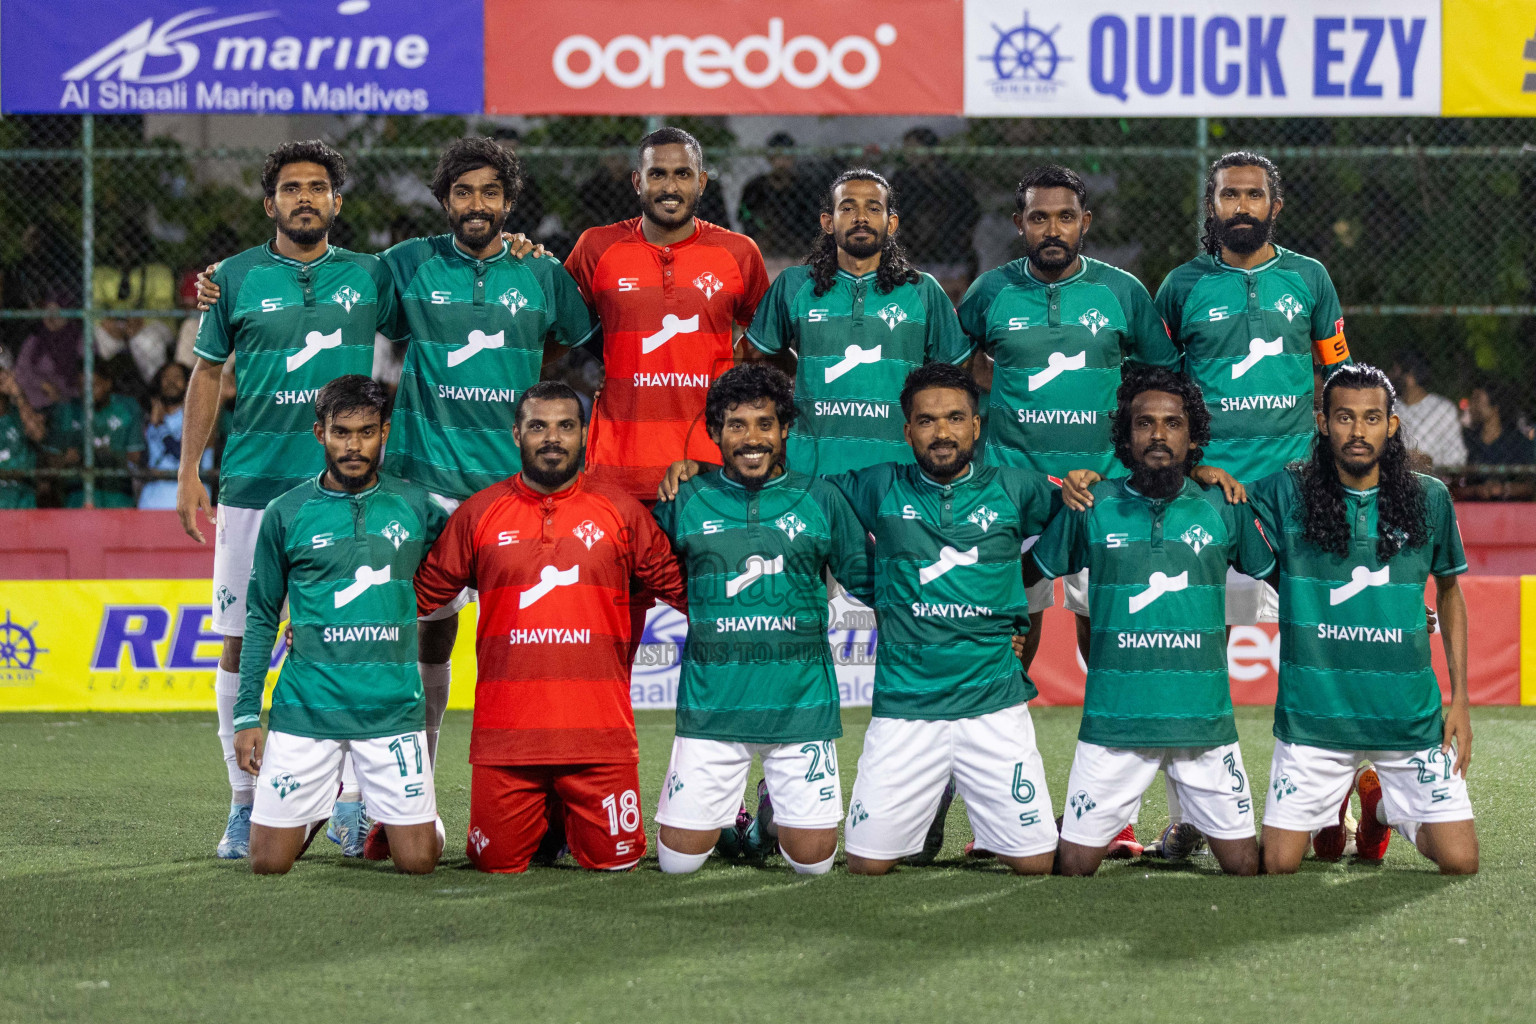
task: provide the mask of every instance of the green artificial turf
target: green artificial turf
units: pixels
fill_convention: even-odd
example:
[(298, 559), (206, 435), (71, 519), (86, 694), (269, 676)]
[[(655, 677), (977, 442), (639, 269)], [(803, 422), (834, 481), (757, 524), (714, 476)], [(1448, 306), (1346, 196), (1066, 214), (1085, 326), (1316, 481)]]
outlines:
[[(1472, 791), (1482, 845), (1482, 874), (1447, 880), (1397, 837), (1383, 867), (1307, 862), (1297, 877), (1221, 878), (1207, 857), (1188, 867), (1110, 862), (1094, 880), (1014, 879), (995, 866), (961, 861), (969, 831), (957, 800), (940, 864), (880, 878), (797, 878), (784, 867), (709, 866), (690, 878), (663, 877), (651, 856), (631, 875), (592, 875), (570, 867), (536, 869), (523, 876), (483, 876), (467, 868), (462, 849), (468, 809), (467, 713), (449, 713), (437, 792), (450, 837), (446, 862), (429, 878), (398, 877), (386, 866), (345, 860), (323, 839), (287, 878), (252, 878), (245, 863), (213, 859), (228, 797), (211, 714), (0, 714), (0, 1021), (311, 1021), (728, 1022), (1275, 1021), (1287, 1022), (1522, 1021), (1536, 1019), (1535, 709), (1477, 708)], [(1034, 711), (1053, 798), (1060, 808), (1077, 725), (1076, 709)], [(671, 740), (671, 715), (647, 711), (639, 716), (645, 809), (653, 812)], [(1237, 713), (1254, 793), (1265, 793), (1271, 745), (1269, 708)], [(868, 712), (848, 710), (839, 753), (845, 792), (850, 785)], [(1165, 800), (1160, 782), (1149, 792), (1140, 832), (1146, 840), (1161, 826)]]

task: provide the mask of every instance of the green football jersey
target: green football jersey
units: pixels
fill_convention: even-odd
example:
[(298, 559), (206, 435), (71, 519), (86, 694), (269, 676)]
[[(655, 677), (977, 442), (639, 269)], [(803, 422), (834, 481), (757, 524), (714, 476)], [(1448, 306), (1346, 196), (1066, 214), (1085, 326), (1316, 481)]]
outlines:
[[(19, 415), (13, 406), (0, 419), (0, 469), (23, 471), (35, 469), (37, 464), (36, 448), (26, 433)], [(25, 480), (9, 479), (0, 479), (0, 509), (36, 508), (35, 488)]]
[(1031, 551), (1039, 570), (1051, 579), (1088, 568), (1091, 638), (1080, 740), (1111, 748), (1216, 746), (1236, 741), (1225, 646), (1225, 585), (1228, 565), (1260, 579), (1274, 571), (1275, 556), (1250, 510), (1226, 503), (1221, 490), (1186, 479), (1180, 492), (1169, 500), (1152, 500), (1132, 489), (1126, 477), (1093, 485), (1094, 504), (1084, 512), (1067, 509), (1051, 523)]
[(424, 696), (417, 666), (417, 609), (413, 574), (446, 524), (448, 514), (420, 486), (385, 475), (369, 490), (351, 494), (325, 489), (318, 476), (274, 499), (265, 510), (254, 553), (234, 724), (237, 730), (258, 725), (266, 676), (286, 597), (294, 638), (274, 691), (268, 728), (293, 735), (327, 739), (371, 738), (425, 728)]
[(1315, 260), (1276, 246), (1276, 257), (1251, 270), (1237, 269), (1206, 253), (1170, 272), (1157, 293), (1157, 305), (1184, 357), (1183, 370), (1201, 386), (1211, 415), (1211, 439), (1203, 460), (1248, 483), (1281, 469), (1290, 461), (1307, 458), (1314, 433), (1314, 363), (1320, 364), (1325, 376), (1349, 360), (1338, 296), (1324, 267)]
[(652, 513), (680, 556), (687, 579), (689, 627), (681, 662), (676, 715), (676, 735), (733, 742), (778, 743), (833, 739), (841, 735), (838, 688), (828, 641), (826, 570), (853, 592), (868, 592), (869, 566), (866, 534), (841, 493), (825, 481), (788, 471), (752, 492), (715, 470), (684, 482), (675, 501), (659, 503)]
[(1305, 500), (1295, 473), (1284, 469), (1249, 486), (1249, 500), (1273, 540), (1279, 564), (1280, 667), (1273, 734), (1283, 741), (1337, 750), (1420, 750), (1443, 741), (1442, 694), (1431, 665), (1431, 641), (1423, 605), (1428, 577), (1455, 576), (1468, 570), (1454, 510), (1446, 485), (1431, 476), (1419, 476), (1426, 497), (1429, 540), (1421, 547), (1401, 549), (1384, 564), (1378, 557), (1378, 491), (1345, 491), (1345, 511), (1351, 535), (1348, 557), (1340, 558), (1313, 545), (1303, 537)]
[(814, 475), (832, 475), (885, 462), (912, 463), (911, 449), (904, 439), (899, 397), (908, 372), (927, 362), (963, 363), (974, 349), (961, 331), (951, 302), (935, 279), (924, 273), (916, 284), (902, 283), (887, 294), (876, 289), (876, 273), (857, 276), (839, 269), (828, 292), (818, 296), (808, 265), (784, 269), (771, 286), (745, 335), (758, 350), (772, 354), (792, 349), (797, 355), (795, 394), (798, 414), (789, 437), (789, 455), (795, 466)]
[(1030, 623), (1020, 555), (1024, 539), (1038, 534), (1061, 506), (1060, 491), (1042, 474), (1016, 467), (972, 466), (952, 484), (937, 484), (914, 465), (886, 464), (828, 478), (845, 496), (875, 543), (873, 593), (858, 595), (875, 610), (879, 635), (872, 714), (896, 719), (947, 720), (974, 717), (1021, 704), (1037, 694), (1012, 650), (1011, 637), (1027, 633)]
[(520, 471), (520, 451), (512, 437), (515, 398), (539, 380), (546, 338), (571, 347), (589, 339), (597, 324), (569, 273), (554, 258), (512, 258), (505, 243), (499, 255), (479, 261), (460, 250), (451, 234), (407, 240), (385, 251), (380, 257), (391, 273), (410, 340), (400, 378), (385, 469), (441, 495), (461, 500)]
[(201, 358), (221, 364), (234, 354), (237, 398), (234, 421), (220, 468), (219, 504), (263, 509), (272, 499), (324, 471), (323, 449), (313, 439), (315, 393), (330, 381), (345, 374), (371, 375), (375, 333), (399, 338), (395, 293), (387, 271), (377, 257), (330, 246), (323, 255), (307, 264), (284, 258), (267, 242), (223, 261), (213, 277), (221, 296), (202, 319), (193, 351)]
[(1126, 470), (1114, 456), (1111, 427), (1124, 360), (1172, 368), (1180, 359), (1145, 287), (1132, 274), (1084, 256), (1079, 272), (1049, 285), (1032, 275), (1027, 259), (1016, 260), (981, 275), (969, 288), (959, 307), (959, 320), (966, 334), (992, 357), (994, 364), (984, 459), (991, 464), (1023, 466), (1061, 479), (1073, 469), (1091, 469), (1106, 477), (1122, 475)]
[[(92, 420), (95, 467), (106, 469), (125, 469), (129, 465), (128, 454), (145, 452), (147, 448), (142, 411), (137, 402), (125, 395), (112, 393), (102, 407), (94, 409)], [(54, 453), (81, 448), (84, 406), (80, 400), (56, 403), (52, 408), (46, 444)], [(133, 484), (126, 476), (97, 478), (94, 501), (98, 507), (133, 507)], [(72, 486), (66, 500), (67, 507), (79, 507), (83, 502), (84, 488), (77, 484)]]

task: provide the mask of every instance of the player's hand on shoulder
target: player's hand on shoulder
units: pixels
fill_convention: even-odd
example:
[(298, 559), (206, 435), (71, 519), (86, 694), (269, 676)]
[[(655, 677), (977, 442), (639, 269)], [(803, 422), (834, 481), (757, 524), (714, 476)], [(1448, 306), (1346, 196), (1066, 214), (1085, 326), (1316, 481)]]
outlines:
[(1085, 511), (1093, 505), (1094, 501), (1090, 488), (1103, 479), (1099, 473), (1085, 468), (1068, 472), (1062, 482), (1063, 501), (1068, 508), (1078, 511)]
[(672, 463), (658, 487), (658, 500), (663, 501), (672, 501), (677, 496), (681, 483), (699, 474), (702, 466), (697, 461), (689, 459)]
[(1247, 503), (1246, 487), (1227, 472), (1217, 467), (1208, 465), (1198, 465), (1191, 475), (1196, 481), (1207, 486), (1219, 486), (1229, 504)]
[(240, 769), (252, 775), (259, 775), (264, 747), (264, 737), (259, 726), (237, 731), (234, 737), (234, 747)]
[(509, 245), (511, 255), (518, 258), (531, 256), (536, 259), (545, 256), (551, 255), (541, 243), (536, 243), (529, 239), (522, 233), (503, 232), (502, 237)]
[(220, 263), (214, 263), (209, 265), (197, 275), (197, 309), (203, 312), (208, 312), (217, 301), (221, 293), (219, 286), (213, 282), (212, 278)]

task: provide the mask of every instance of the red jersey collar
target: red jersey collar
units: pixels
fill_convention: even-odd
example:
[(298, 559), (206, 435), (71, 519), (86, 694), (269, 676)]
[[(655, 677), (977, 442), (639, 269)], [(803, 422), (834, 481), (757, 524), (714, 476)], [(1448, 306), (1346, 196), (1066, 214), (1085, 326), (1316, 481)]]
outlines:
[(520, 471), (511, 480), (512, 489), (519, 497), (536, 502), (552, 501), (556, 502), (565, 500), (577, 494), (583, 490), (584, 472), (579, 472), (573, 482), (567, 487), (559, 491), (547, 494), (531, 488), (523, 479), (523, 475)]
[(639, 242), (655, 250), (669, 249), (674, 250), (688, 246), (697, 241), (702, 235), (704, 222), (695, 215), (694, 221), (695, 227), (694, 233), (685, 238), (666, 246), (656, 245), (645, 238), (643, 230), (644, 215), (635, 219), (634, 235)]

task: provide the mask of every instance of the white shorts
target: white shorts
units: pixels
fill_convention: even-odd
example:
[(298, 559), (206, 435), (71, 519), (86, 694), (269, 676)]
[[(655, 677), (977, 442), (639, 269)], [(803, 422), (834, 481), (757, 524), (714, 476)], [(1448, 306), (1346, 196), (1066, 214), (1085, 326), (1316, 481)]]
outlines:
[(776, 824), (794, 828), (835, 829), (842, 816), (842, 797), (834, 740), (797, 743), (753, 744), (676, 736), (655, 820), (669, 827), (701, 831), (728, 827), (736, 820), (754, 755), (760, 755)]
[(1278, 596), (1276, 590), (1266, 582), (1249, 576), (1229, 567), (1227, 575), (1225, 595), (1226, 625), (1254, 625), (1260, 622), (1278, 623)]
[(265, 509), (251, 509), (218, 504), (216, 510), (216, 532), (214, 550), (211, 629), (224, 637), (243, 637), (245, 630), (247, 590), (252, 570), (254, 552)]
[[(1087, 590), (1088, 570), (1084, 570), (1062, 577), (1064, 592), (1063, 605), (1067, 610), (1083, 616), (1088, 616)], [(1047, 608), (1055, 606), (1054, 580), (1043, 578), (1026, 590), (1030, 615), (1038, 614)], [(1038, 536), (1026, 538), (1021, 551), (1027, 553), (1038, 540)]]
[(1455, 754), (1445, 758), (1438, 745), (1421, 751), (1339, 751), (1276, 740), (1263, 819), (1264, 825), (1294, 831), (1309, 832), (1338, 823), (1340, 806), (1350, 791), (1357, 766), (1369, 760), (1379, 779), (1389, 825), (1472, 820), (1473, 816), (1465, 778), (1453, 772)]
[(1142, 796), (1162, 769), (1171, 794), (1177, 794), (1181, 820), (1197, 827), (1205, 836), (1220, 840), (1249, 838), (1256, 834), (1253, 799), (1237, 743), (1205, 748), (1109, 748), (1079, 740), (1071, 769), (1060, 838), (1087, 847), (1105, 847), (1132, 819)]
[[(442, 620), (458, 614), (467, 604), (478, 601), (478, 591), (471, 588), (464, 588), (454, 599), (426, 616), (419, 616), (418, 621), (424, 622)], [(429, 492), (429, 496), (451, 516), (463, 502), (460, 500)]]
[(264, 749), (251, 821), (265, 826), (282, 828), (306, 826), (329, 817), (339, 791), (343, 754), (350, 751), (368, 816), (387, 825), (412, 825), (435, 821), (437, 814), (433, 773), (423, 731), (369, 739), (340, 740), (308, 738), (269, 730)]
[(1026, 703), (987, 714), (958, 720), (914, 720), (874, 717), (866, 733), (845, 827), (845, 851), (871, 860), (894, 860), (919, 852), (951, 776), (963, 798), (977, 847), (1009, 857), (1029, 857), (1055, 850), (1057, 836), (1044, 768)]

